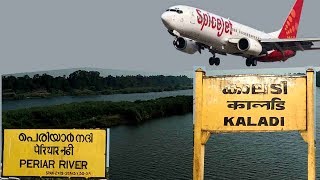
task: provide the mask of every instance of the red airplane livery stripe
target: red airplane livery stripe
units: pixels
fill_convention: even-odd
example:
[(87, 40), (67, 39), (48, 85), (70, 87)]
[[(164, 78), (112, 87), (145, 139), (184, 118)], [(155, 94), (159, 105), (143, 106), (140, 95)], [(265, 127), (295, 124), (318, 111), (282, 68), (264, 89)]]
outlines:
[(296, 0), (296, 2), (290, 12), (282, 28), (278, 38), (280, 39), (291, 38), (296, 38), (300, 21), (300, 18), (303, 6), (304, 0)]
[(210, 16), (210, 14), (208, 13), (202, 13), (201, 10), (197, 9), (196, 9), (198, 15), (197, 18), (198, 24), (202, 25), (201, 26), (201, 31), (203, 30), (205, 26), (213, 29), (217, 29), (217, 36), (220, 37), (221, 37), (224, 33), (232, 35), (232, 24), (230, 20), (225, 20), (222, 18), (218, 18), (214, 16)]

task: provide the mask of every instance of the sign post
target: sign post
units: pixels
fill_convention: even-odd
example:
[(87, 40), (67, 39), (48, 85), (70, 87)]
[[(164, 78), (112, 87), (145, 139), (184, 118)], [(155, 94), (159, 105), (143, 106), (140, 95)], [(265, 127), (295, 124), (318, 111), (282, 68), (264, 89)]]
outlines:
[(203, 80), (204, 72), (201, 70), (197, 70), (196, 73), (196, 80), (195, 99), (195, 117), (196, 119), (194, 127), (194, 161), (193, 168), (194, 180), (203, 180), (204, 170), (204, 161), (205, 147), (205, 143), (202, 143), (203, 136), (201, 128), (202, 126), (202, 104), (202, 98), (203, 100), (202, 93), (203, 89), (203, 84), (202, 78)]
[[(2, 152), (3, 146), (2, 148), (3, 143), (3, 139), (2, 134), (3, 134), (2, 119), (2, 78), (3, 78), (1, 74), (0, 73), (1, 78), (0, 85), (0, 152)], [(0, 156), (0, 180), (2, 177), (2, 171), (3, 165), (2, 160), (2, 156)]]
[(308, 144), (308, 180), (315, 179), (315, 143), (314, 112), (314, 72), (311, 68), (307, 70), (307, 75), (248, 75), (216, 76), (212, 77), (206, 76), (202, 69), (197, 69), (195, 77), (195, 96), (194, 147), (193, 180), (204, 180), (204, 163), (205, 145), (210, 137), (211, 133), (229, 133), (252, 132), (272, 132), (295, 131), (300, 131), (303, 138)]
[(109, 165), (110, 161), (110, 128), (107, 128), (107, 147), (106, 162), (106, 169), (107, 179), (109, 179), (110, 163)]
[(106, 134), (106, 130), (92, 129), (83, 130), (71, 129), (4, 129), (4, 136), (3, 161), (3, 170), (2, 175), (7, 177), (12, 176), (23, 177), (51, 177), (102, 178), (106, 177)]
[(308, 179), (311, 180), (316, 179), (316, 168), (315, 149), (316, 149), (315, 144), (315, 136), (314, 109), (314, 71), (308, 68), (307, 73), (307, 131), (307, 135), (308, 151)]

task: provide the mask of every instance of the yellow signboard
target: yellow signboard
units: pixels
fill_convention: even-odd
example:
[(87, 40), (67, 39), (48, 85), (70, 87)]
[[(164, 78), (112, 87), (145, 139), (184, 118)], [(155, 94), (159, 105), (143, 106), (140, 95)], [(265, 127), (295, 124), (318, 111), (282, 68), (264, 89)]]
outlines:
[(105, 156), (106, 152), (106, 130), (96, 130), (54, 129), (5, 129), (4, 132), (3, 168), (3, 176), (29, 176), (52, 177), (106, 177), (106, 160)]
[(204, 176), (204, 162), (205, 146), (212, 133), (260, 132), (285, 131), (299, 131), (304, 139), (308, 144), (308, 180), (315, 180), (315, 139), (314, 116), (314, 71), (310, 68), (305, 75), (291, 75), (287, 76), (275, 75), (246, 75), (224, 76), (213, 76), (215, 77), (206, 76), (204, 70), (198, 69), (195, 76), (194, 119), (194, 144), (193, 177), (194, 180), (203, 180)]
[(306, 130), (306, 76), (272, 76), (262, 75), (258, 76), (250, 75), (243, 75), (239, 76), (227, 76), (209, 77), (203, 79), (203, 91), (202, 130), (217, 132), (244, 131), (277, 131), (300, 130)]

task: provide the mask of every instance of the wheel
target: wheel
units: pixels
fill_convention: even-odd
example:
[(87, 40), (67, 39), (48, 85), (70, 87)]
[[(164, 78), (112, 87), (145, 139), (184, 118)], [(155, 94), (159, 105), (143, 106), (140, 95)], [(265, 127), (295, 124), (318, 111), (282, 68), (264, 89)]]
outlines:
[(215, 59), (212, 57), (209, 58), (209, 63), (211, 66), (215, 64)]
[(252, 60), (248, 58), (247, 60), (246, 58), (246, 64), (249, 68), (251, 66), (252, 62)]
[(220, 65), (220, 58), (215, 58), (215, 65), (218, 66)]
[(174, 40), (173, 43), (174, 46), (178, 45), (177, 44), (177, 40)]
[(255, 59), (253, 60), (252, 61), (252, 66), (257, 66), (257, 60)]

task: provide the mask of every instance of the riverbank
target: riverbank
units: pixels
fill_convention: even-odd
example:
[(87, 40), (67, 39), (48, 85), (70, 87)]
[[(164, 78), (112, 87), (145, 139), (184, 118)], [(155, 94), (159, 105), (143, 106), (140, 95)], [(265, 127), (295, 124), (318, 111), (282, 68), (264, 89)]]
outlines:
[(193, 100), (192, 96), (177, 96), (175, 97), (170, 97), (160, 98), (152, 100), (128, 102), (127, 101), (117, 102), (104, 101), (75, 103), (41, 107), (35, 107), (26, 109), (12, 110), (3, 112), (3, 128), (48, 128), (105, 128), (125, 124), (138, 124), (152, 119), (177, 115), (181, 115), (192, 112), (193, 108)]
[(175, 91), (192, 89), (194, 87), (190, 86), (182, 86), (180, 87), (138, 87), (134, 88), (112, 89), (106, 89), (102, 91), (95, 91), (88, 89), (81, 89), (83, 90), (76, 89), (70, 92), (56, 91), (49, 92), (46, 90), (41, 90), (30, 92), (22, 92), (22, 93), (11, 91), (4, 91), (2, 97), (4, 101), (30, 99), (49, 98), (63, 96), (88, 96), (103, 95), (124, 94), (142, 93), (155, 92)]
[(100, 72), (92, 71), (79, 70), (72, 73), (68, 76), (60, 76), (56, 77), (46, 74), (41, 74), (43, 75), (36, 74), (32, 77), (25, 75), (21, 77), (16, 77), (11, 75), (7, 76), (2, 76), (2, 98), (5, 100), (19, 100), (29, 98), (42, 98), (62, 96), (76, 96), (99, 95), (122, 94), (137, 93), (156, 92), (192, 89), (192, 79), (185, 76), (162, 76), (164, 75), (148, 76), (137, 75), (135, 76), (111, 76), (111, 75), (104, 77), (100, 75)]

